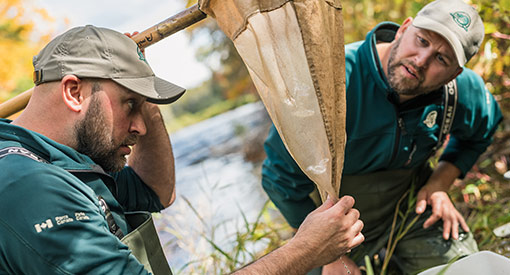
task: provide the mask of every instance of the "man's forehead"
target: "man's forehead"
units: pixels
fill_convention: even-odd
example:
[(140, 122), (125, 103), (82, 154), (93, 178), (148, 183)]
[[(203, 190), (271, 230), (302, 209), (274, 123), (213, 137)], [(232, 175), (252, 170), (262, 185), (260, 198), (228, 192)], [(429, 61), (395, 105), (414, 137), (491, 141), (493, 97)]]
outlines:
[(108, 84), (109, 83), (115, 87), (115, 88), (119, 93), (120, 97), (125, 98), (133, 98), (138, 100), (139, 101), (145, 101), (146, 99), (146, 97), (139, 94), (117, 83), (111, 80), (108, 80)]

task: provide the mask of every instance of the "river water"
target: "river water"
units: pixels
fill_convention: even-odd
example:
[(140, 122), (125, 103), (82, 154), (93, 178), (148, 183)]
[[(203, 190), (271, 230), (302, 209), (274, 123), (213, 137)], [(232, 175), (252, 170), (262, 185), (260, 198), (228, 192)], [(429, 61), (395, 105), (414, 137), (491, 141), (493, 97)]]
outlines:
[[(204, 236), (212, 240), (223, 248), (233, 244), (230, 237), (243, 225), (242, 213), (250, 221), (254, 221), (267, 200), (267, 196), (262, 189), (260, 182), (260, 154), (263, 153), (262, 142), (267, 134), (270, 121), (261, 102), (246, 105), (185, 128), (171, 135), (176, 167), (176, 185), (177, 197), (175, 203), (154, 218), (168, 260), (174, 271), (179, 270), (188, 263), (206, 258), (213, 249)], [(259, 155), (254, 157), (257, 161), (246, 161), (254, 153)]]

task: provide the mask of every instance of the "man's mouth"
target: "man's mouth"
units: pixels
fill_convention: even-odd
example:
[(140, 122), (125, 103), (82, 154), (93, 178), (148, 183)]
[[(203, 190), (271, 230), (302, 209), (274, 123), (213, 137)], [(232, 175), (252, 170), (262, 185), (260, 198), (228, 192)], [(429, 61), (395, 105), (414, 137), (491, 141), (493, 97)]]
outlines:
[(130, 147), (126, 145), (121, 145), (123, 146), (119, 146), (121, 147), (119, 148), (122, 155), (129, 155), (131, 153), (131, 149)]
[(417, 79), (418, 79), (418, 76), (415, 69), (410, 66), (402, 65), (407, 72), (413, 77)]
[(120, 146), (120, 150), (123, 155), (128, 155), (130, 154), (132, 150), (132, 146), (136, 145), (134, 143), (132, 144), (124, 144)]
[(137, 138), (135, 135), (131, 135), (124, 139), (123, 141), (119, 147), (120, 150), (123, 155), (128, 155), (132, 152), (132, 148), (137, 142)]

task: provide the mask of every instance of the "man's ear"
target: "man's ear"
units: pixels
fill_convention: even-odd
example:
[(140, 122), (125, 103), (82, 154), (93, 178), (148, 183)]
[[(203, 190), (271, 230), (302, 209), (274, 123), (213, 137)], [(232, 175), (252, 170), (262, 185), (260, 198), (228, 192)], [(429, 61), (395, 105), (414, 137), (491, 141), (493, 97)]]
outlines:
[(407, 29), (411, 24), (413, 20), (413, 18), (411, 17), (409, 17), (405, 19), (402, 24), (397, 31), (394, 41), (397, 41), (400, 37)]
[(66, 75), (61, 81), (61, 89), (63, 100), (67, 107), (71, 110), (75, 112), (80, 112), (82, 109), (82, 105), (84, 98), (83, 92), (84, 92), (83, 86), (83, 82), (79, 78), (74, 75)]

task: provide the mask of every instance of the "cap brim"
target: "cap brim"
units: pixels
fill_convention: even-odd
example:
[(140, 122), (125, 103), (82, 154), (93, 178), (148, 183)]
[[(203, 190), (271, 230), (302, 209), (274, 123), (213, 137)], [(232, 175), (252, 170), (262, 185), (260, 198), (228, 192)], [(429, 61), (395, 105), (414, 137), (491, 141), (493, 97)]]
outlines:
[(464, 53), (464, 49), (461, 43), (455, 34), (447, 27), (440, 23), (423, 16), (417, 16), (412, 23), (415, 27), (432, 31), (440, 35), (445, 38), (452, 48), (454, 50), (458, 63), (461, 67), (465, 65), (466, 61), (467, 61)]
[(185, 93), (186, 89), (162, 79), (155, 76), (140, 78), (118, 78), (111, 80), (126, 88), (147, 98), (147, 101), (152, 103), (159, 104), (169, 104), (175, 101), (181, 97)]

